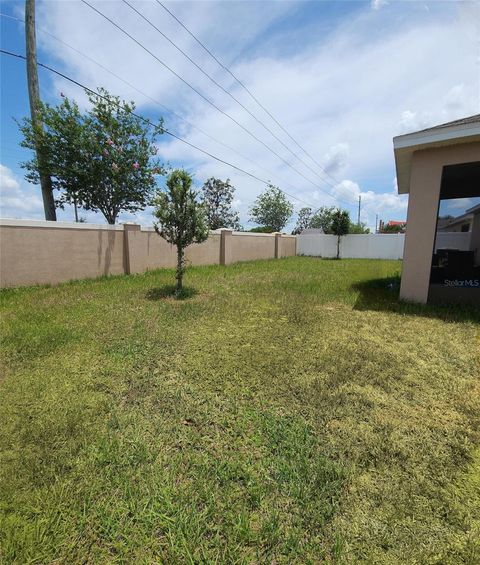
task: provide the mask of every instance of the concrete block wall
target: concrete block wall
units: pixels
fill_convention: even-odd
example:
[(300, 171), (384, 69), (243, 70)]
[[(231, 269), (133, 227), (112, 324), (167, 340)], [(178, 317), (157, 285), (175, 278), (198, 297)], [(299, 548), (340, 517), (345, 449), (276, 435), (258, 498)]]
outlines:
[[(135, 224), (111, 225), (0, 219), (0, 287), (12, 287), (39, 284), (53, 284), (75, 279), (94, 278), (104, 275), (139, 273), (152, 269), (176, 267), (176, 250), (149, 227), (145, 228)], [(222, 230), (211, 233), (205, 242), (189, 246), (186, 250), (186, 262), (192, 265), (229, 264), (240, 261), (283, 257), (296, 255), (296, 237), (282, 234), (259, 234)]]

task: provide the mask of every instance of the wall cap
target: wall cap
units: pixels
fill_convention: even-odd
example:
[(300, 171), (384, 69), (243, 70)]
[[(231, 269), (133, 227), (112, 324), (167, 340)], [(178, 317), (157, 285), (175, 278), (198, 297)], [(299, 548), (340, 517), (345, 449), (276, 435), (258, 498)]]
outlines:
[(245, 232), (235, 231), (231, 233), (234, 235), (232, 236), (243, 236), (262, 237), (275, 237), (275, 233), (265, 233)]
[(54, 229), (69, 229), (92, 230), (124, 231), (124, 224), (117, 224), (113, 225), (107, 224), (100, 224), (76, 222), (64, 222), (40, 220), (26, 220), (20, 219), (0, 218), (0, 227), (30, 227)]

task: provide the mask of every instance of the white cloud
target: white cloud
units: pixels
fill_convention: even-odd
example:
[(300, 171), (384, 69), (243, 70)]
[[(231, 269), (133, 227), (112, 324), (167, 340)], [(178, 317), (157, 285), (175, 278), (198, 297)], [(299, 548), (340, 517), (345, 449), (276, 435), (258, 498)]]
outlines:
[(457, 199), (452, 199), (448, 201), (448, 207), (449, 209), (458, 210), (464, 209), (465, 210), (473, 206), (473, 201), (469, 198), (459, 198)]
[[(302, 3), (244, 3), (240, 2), (174, 3), (171, 9), (229, 66), (320, 164), (341, 182), (336, 184), (319, 170), (224, 71), (220, 69), (156, 3), (134, 2), (143, 12), (270, 127), (319, 175), (314, 174), (230, 99), (218, 90), (174, 49), (123, 4), (96, 1), (95, 5), (122, 25), (212, 100), (262, 139), (313, 182), (304, 179), (226, 118), (211, 108), (156, 61), (80, 2), (40, 2), (38, 24), (96, 59), (153, 98), (169, 106), (214, 137), (237, 149), (246, 159), (172, 117), (92, 63), (39, 33), (41, 48), (55, 58), (55, 65), (88, 85), (102, 85), (121, 96), (138, 100), (141, 112), (166, 115), (168, 125), (188, 141), (275, 184), (313, 206), (340, 203), (338, 197), (352, 202), (349, 210), (353, 216), (359, 192), (365, 202), (365, 216), (370, 224), (377, 212), (387, 217), (405, 217), (406, 197), (399, 197), (390, 189), (394, 170), (392, 136), (480, 112), (476, 27), (480, 19), (480, 4), (433, 3), (429, 12), (415, 3), (391, 3), (388, 10), (373, 11), (367, 6), (350, 17), (332, 21), (329, 33), (310, 34), (312, 22), (305, 22), (296, 29), (289, 29), (289, 16), (304, 9)], [(166, 136), (160, 144), (161, 157), (193, 172), (199, 185), (209, 176), (230, 177), (237, 190), (238, 207), (243, 223), (248, 219), (248, 208), (264, 185)], [(59, 90), (78, 96), (79, 90), (58, 79), (51, 90), (57, 98)], [(379, 9), (386, 3), (378, 0), (370, 6)]]
[(371, 6), (373, 10), (378, 10), (382, 7), (388, 4), (388, 1), (386, 0), (371, 0)]
[(323, 166), (326, 171), (333, 176), (344, 172), (348, 165), (349, 155), (349, 145), (346, 143), (338, 143), (330, 148), (324, 157), (324, 164)]
[(20, 188), (20, 184), (13, 174), (13, 172), (7, 167), (1, 164), (0, 165), (0, 192), (3, 197), (15, 195)]
[[(358, 203), (359, 197), (361, 197), (361, 209), (360, 220), (370, 227), (374, 226), (376, 215), (381, 219), (393, 219), (398, 217), (400, 219), (406, 219), (406, 215), (408, 200), (405, 195), (399, 195), (393, 192), (378, 193), (370, 190), (361, 190), (360, 186), (355, 182), (345, 179), (335, 187), (334, 192), (335, 196), (340, 199)], [(358, 216), (351, 214), (354, 220)]]
[(3, 217), (16, 217), (37, 219), (42, 217), (43, 212), (43, 206), (41, 198), (15, 176), (10, 168), (0, 163), (0, 215)]
[(467, 104), (467, 95), (465, 85), (462, 83), (452, 87), (445, 97), (445, 111), (450, 114), (454, 115), (463, 110), (463, 109)]
[(415, 112), (408, 110), (404, 110), (401, 114), (399, 126), (401, 133), (409, 133), (423, 129), (427, 128), (431, 125), (432, 119), (427, 112)]

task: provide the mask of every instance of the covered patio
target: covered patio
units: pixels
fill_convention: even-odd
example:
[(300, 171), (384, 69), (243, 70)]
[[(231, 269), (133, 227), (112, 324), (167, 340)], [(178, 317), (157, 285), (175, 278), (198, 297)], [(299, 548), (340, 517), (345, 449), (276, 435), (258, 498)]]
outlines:
[(480, 114), (431, 128), (393, 138), (399, 194), (409, 194), (409, 199), (403, 268), (400, 295), (402, 299), (421, 303), (434, 302), (480, 303)]

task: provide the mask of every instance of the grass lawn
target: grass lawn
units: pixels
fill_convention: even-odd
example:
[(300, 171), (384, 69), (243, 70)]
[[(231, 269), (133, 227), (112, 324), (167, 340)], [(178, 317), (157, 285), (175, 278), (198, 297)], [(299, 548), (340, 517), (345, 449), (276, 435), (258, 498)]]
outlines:
[(12, 289), (0, 293), (2, 328), (0, 400), (0, 563), (142, 563), (341, 563), (436, 564), (480, 563), (480, 311), (399, 305), (395, 283), (402, 263), (393, 261), (348, 260), (336, 261), (298, 257), (218, 267), (191, 268), (185, 282), (197, 292), (181, 302), (164, 296), (164, 286), (173, 282), (173, 271), (72, 283), (53, 288)]

